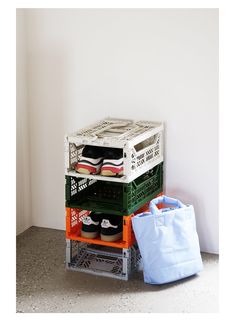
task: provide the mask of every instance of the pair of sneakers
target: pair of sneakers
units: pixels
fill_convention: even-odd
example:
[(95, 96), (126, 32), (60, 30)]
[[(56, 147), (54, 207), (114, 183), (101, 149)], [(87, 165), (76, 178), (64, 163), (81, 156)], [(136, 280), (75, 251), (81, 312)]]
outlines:
[(119, 176), (123, 175), (123, 150), (118, 148), (111, 148), (95, 146), (86, 145), (82, 150), (82, 154), (78, 162), (75, 166), (75, 171), (82, 174), (100, 174), (104, 176)]
[(116, 241), (122, 238), (123, 226), (123, 221), (121, 216), (119, 216), (108, 214), (98, 213), (92, 212), (88, 215), (83, 217), (82, 219), (82, 223), (81, 236), (87, 238), (91, 239), (96, 238), (100, 235), (101, 240), (105, 241), (112, 242)]

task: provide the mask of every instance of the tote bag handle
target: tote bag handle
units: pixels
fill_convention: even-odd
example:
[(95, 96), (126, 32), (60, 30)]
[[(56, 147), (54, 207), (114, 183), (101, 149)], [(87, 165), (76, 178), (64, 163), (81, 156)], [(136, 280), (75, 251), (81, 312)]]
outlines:
[(164, 195), (162, 196), (160, 196), (150, 201), (149, 208), (150, 212), (157, 215), (161, 214), (161, 212), (157, 207), (156, 205), (161, 204), (161, 203), (173, 206), (176, 208), (183, 208), (187, 206), (183, 204), (183, 203), (176, 199), (168, 197)]

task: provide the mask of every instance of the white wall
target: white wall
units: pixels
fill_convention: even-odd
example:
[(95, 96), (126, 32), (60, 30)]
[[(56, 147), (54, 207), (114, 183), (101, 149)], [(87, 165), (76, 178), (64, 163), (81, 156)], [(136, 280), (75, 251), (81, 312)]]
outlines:
[(30, 177), (29, 147), (28, 115), (27, 94), (27, 71), (26, 50), (27, 46), (26, 41), (26, 34), (25, 15), (24, 10), (17, 10), (16, 31), (16, 45), (17, 49), (16, 56), (16, 77), (17, 81), (16, 92), (16, 105), (17, 127), (17, 135), (16, 139), (17, 149), (16, 170), (17, 176), (16, 178), (17, 188), (16, 211), (17, 235), (32, 225), (31, 204)]
[(39, 9), (27, 10), (28, 36), (28, 71), (30, 122), (30, 142), (32, 201), (32, 225), (62, 229), (65, 227), (64, 199), (64, 171), (63, 138), (64, 134), (108, 116), (116, 117), (164, 121), (166, 125), (166, 191), (168, 195), (178, 197), (185, 202), (194, 204), (196, 212), (199, 236), (202, 250), (212, 252), (218, 252), (218, 9), (186, 9), (116, 10)]

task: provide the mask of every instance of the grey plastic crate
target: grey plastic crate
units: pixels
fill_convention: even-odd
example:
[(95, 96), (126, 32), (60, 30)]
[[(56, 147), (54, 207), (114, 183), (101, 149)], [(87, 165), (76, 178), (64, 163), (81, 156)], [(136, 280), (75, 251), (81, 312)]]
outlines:
[(67, 244), (66, 251), (66, 268), (69, 270), (84, 272), (92, 274), (125, 280), (128, 280), (132, 272), (138, 269), (138, 265), (140, 260), (140, 255), (138, 247), (136, 244), (128, 249), (124, 249), (114, 248), (70, 240), (66, 240)]

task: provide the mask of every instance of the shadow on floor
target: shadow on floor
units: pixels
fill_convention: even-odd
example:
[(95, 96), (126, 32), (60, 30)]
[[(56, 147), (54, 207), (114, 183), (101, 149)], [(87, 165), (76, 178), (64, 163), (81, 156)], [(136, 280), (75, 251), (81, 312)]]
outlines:
[[(63, 299), (70, 296), (74, 298), (79, 297), (90, 299), (91, 294), (97, 297), (102, 296), (110, 297), (115, 296), (121, 297), (125, 294), (129, 296), (138, 294), (144, 294), (169, 291), (178, 292), (184, 287), (190, 288), (190, 284), (193, 285), (198, 280), (200, 280), (200, 276), (193, 276), (183, 280), (159, 286), (153, 285), (145, 284), (143, 280), (143, 276), (141, 271), (134, 273), (128, 282), (121, 280), (98, 276), (80, 272), (66, 271), (65, 266), (65, 233), (61, 231), (44, 228), (32, 227), (17, 237), (17, 307), (21, 306), (23, 301), (38, 298), (47, 298), (60, 297)], [(204, 266), (212, 261), (218, 263), (218, 256), (203, 253)], [(18, 308), (19, 313), (22, 310)]]
[[(145, 284), (143, 280), (143, 276), (141, 271), (134, 273), (128, 282), (110, 278), (97, 276), (80, 272), (66, 271), (64, 259), (65, 257), (65, 233), (61, 231), (43, 228), (32, 227), (17, 237), (17, 292), (19, 295), (29, 292), (60, 291), (66, 288), (75, 289), (81, 289), (85, 288), (87, 292), (92, 291), (93, 293), (110, 292), (123, 292), (123, 289), (128, 289), (129, 292), (144, 291), (162, 291), (172, 287), (176, 287), (186, 282), (190, 282), (199, 277), (197, 275), (175, 282), (159, 286), (153, 285)], [(204, 259), (209, 254), (203, 254)], [(106, 286), (108, 281), (109, 287)]]

